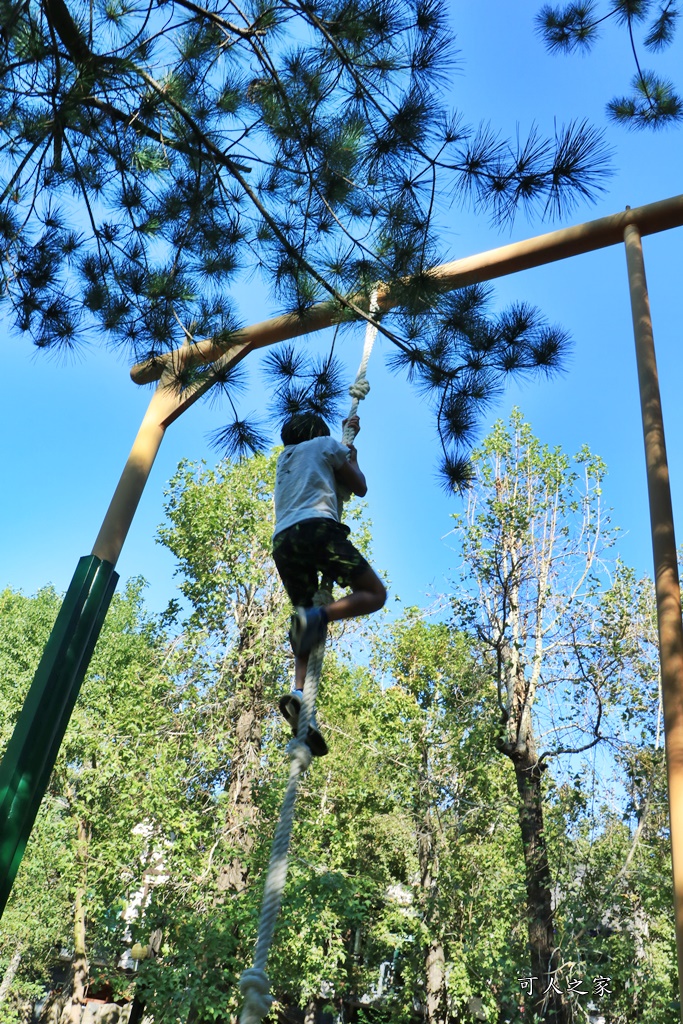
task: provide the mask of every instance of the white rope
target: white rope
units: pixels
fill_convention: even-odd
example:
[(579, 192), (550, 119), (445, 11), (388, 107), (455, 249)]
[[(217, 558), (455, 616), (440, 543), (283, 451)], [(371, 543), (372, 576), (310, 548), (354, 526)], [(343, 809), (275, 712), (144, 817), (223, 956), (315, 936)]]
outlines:
[[(290, 772), (272, 848), (264, 890), (253, 967), (243, 972), (238, 985), (245, 999), (239, 1024), (257, 1024), (268, 1015), (272, 1002), (266, 964), (282, 899), (287, 873), (287, 859), (292, 830), (299, 777), (309, 766), (313, 755), (305, 742), (310, 722), (313, 717), (322, 668), (327, 629), (310, 652), (296, 738), (292, 739), (287, 747), (290, 758)], [(370, 390), (366, 377), (367, 366), (377, 333), (377, 326), (367, 322), (363, 353), (356, 379), (349, 389), (352, 401), (347, 420), (356, 415), (359, 401), (364, 399)], [(324, 579), (321, 588), (315, 596), (314, 605), (319, 606), (332, 602), (331, 581)], [(355, 439), (355, 431), (347, 426), (343, 430), (342, 443), (349, 444)], [(377, 292), (373, 291), (370, 299), (369, 310), (371, 314), (378, 310)]]
[[(351, 407), (346, 421), (357, 414), (359, 401), (365, 399), (370, 389), (366, 376), (367, 367), (377, 334), (377, 325), (367, 322), (366, 327), (363, 352), (360, 365), (354, 382), (349, 389), (352, 400)], [(369, 310), (371, 315), (379, 310), (377, 289), (370, 295)], [(346, 444), (353, 441), (355, 433), (346, 426), (343, 433), (342, 442)]]

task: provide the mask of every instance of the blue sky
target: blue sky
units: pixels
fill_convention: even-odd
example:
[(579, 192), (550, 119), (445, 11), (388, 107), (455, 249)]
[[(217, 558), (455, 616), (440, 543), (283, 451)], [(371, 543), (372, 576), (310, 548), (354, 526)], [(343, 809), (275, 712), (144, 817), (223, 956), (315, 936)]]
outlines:
[[(151, 393), (130, 382), (125, 355), (92, 346), (80, 357), (64, 361), (32, 349), (29, 340), (6, 334), (3, 341), (5, 492), (0, 511), (3, 556), (0, 562), (0, 584), (32, 593), (47, 582), (64, 591), (80, 555), (89, 553)], [(571, 331), (575, 350), (563, 377), (510, 390), (488, 422), (518, 404), (542, 440), (573, 452), (586, 442), (609, 466), (605, 497), (624, 533), (618, 550), (641, 573), (652, 573), (644, 466), (624, 249), (615, 247), (495, 282), (497, 305), (523, 299), (540, 307), (549, 319)], [(575, 117), (605, 126), (604, 105), (615, 93), (626, 92), (633, 69), (626, 33), (608, 34), (591, 57), (549, 57), (533, 31), (537, 0), (452, 2), (452, 23), (461, 62), (445, 88), (469, 122), (488, 121), (504, 135), (525, 134), (535, 122), (542, 134)], [(379, 341), (370, 368), (371, 395), (361, 407), (362, 432), (358, 440), (359, 460), (370, 484), (367, 499), (374, 526), (375, 562), (391, 579), (391, 595), (405, 603), (428, 604), (444, 591), (458, 561), (448, 535), (459, 501), (445, 496), (435, 475), (439, 454), (432, 414), (417, 394), (384, 366), (388, 343)], [(682, 191), (683, 129), (645, 135), (607, 126), (607, 139), (613, 150), (615, 174), (599, 204), (579, 207), (562, 222), (517, 221), (512, 229), (498, 230), (473, 211), (442, 208), (444, 250), (454, 259), (569, 224), (672, 196)], [(162, 515), (163, 490), (181, 457), (217, 461), (206, 434), (224, 421), (220, 408), (206, 403), (191, 408), (168, 432), (118, 566), (122, 579), (142, 574), (149, 582), (148, 603), (159, 611), (175, 593), (173, 558), (153, 540)], [(680, 271), (683, 228), (643, 240), (661, 379), (675, 512), (683, 507), (682, 404), (679, 397)], [(252, 309), (253, 289), (245, 285), (239, 296), (245, 322), (257, 322), (278, 311), (260, 299)], [(341, 342), (352, 377), (360, 357), (363, 331), (346, 332)], [(243, 412), (263, 412), (255, 358), (252, 390), (242, 401)], [(324, 334), (300, 344), (326, 346), (330, 339)], [(676, 46), (668, 58), (674, 80)], [(677, 517), (679, 540), (683, 540), (683, 526)]]

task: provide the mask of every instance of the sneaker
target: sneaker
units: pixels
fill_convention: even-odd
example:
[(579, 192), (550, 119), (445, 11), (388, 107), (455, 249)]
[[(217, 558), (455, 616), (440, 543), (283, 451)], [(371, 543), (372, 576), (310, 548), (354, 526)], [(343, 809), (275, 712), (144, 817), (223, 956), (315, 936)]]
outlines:
[(290, 639), (295, 655), (300, 656), (307, 655), (317, 643), (324, 639), (327, 623), (321, 607), (309, 608), (297, 607), (291, 617)]
[(279, 701), (279, 708), (281, 713), (296, 735), (300, 711), (303, 699), (303, 692), (299, 689), (294, 691), (281, 697)]
[[(303, 699), (303, 691), (296, 690), (291, 693), (284, 695), (280, 698), (279, 705), (280, 712), (291, 727), (293, 736), (296, 737), (298, 729), (300, 711)], [(314, 718), (309, 725), (306, 742), (313, 756), (320, 757), (327, 755), (328, 747), (317, 727), (317, 723)]]
[(317, 724), (314, 718), (309, 726), (306, 738), (306, 743), (314, 757), (322, 757), (328, 754), (328, 747), (326, 742), (317, 728)]

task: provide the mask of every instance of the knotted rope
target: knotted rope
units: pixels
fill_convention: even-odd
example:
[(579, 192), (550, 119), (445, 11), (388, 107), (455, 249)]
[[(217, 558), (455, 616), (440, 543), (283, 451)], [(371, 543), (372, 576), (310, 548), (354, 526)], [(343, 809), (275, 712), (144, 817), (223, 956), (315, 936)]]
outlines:
[[(287, 859), (291, 836), (299, 777), (310, 765), (312, 754), (305, 741), (310, 722), (313, 717), (322, 668), (327, 629), (323, 636), (310, 652), (296, 738), (292, 739), (287, 747), (290, 758), (290, 773), (272, 846), (262, 903), (253, 967), (243, 972), (238, 985), (245, 999), (239, 1024), (256, 1024), (268, 1015), (272, 1002), (266, 964), (282, 899), (288, 867)], [(367, 367), (377, 333), (377, 327), (369, 322), (366, 327), (363, 353), (356, 379), (349, 389), (352, 401), (341, 443), (350, 444), (357, 433), (348, 426), (348, 420), (357, 413), (359, 401), (366, 397), (370, 389), (366, 376)], [(332, 581), (323, 579), (321, 588), (314, 597), (314, 605), (323, 606), (332, 602)], [(377, 295), (375, 290), (371, 296), (369, 310), (371, 314), (378, 310)], [(340, 520), (343, 502), (340, 497)]]
[[(377, 334), (377, 326), (369, 321), (366, 326), (363, 352), (360, 365), (354, 382), (349, 388), (349, 393), (352, 399), (351, 407), (347, 417), (347, 421), (357, 414), (359, 402), (365, 398), (371, 389), (366, 377), (367, 367)], [(377, 291), (373, 290), (370, 298), (369, 309), (371, 315), (379, 310)], [(355, 436), (355, 432), (347, 426), (343, 430), (342, 443), (348, 444)]]

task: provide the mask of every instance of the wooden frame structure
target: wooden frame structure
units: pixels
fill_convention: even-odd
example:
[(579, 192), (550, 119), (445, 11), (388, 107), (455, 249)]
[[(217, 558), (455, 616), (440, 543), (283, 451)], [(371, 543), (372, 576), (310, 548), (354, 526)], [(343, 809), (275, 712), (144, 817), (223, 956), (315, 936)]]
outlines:
[[(339, 306), (322, 302), (304, 317), (282, 316), (247, 327), (234, 336), (227, 350), (209, 340), (188, 344), (164, 356), (132, 367), (131, 378), (138, 384), (158, 382), (90, 556), (82, 558), (0, 768), (0, 915), (4, 908), (60, 744), (117, 579), (114, 569), (167, 427), (216, 383), (221, 372), (237, 364), (254, 350), (333, 326)], [(675, 920), (682, 1022), (683, 1018), (683, 626), (674, 529), (659, 388), (641, 241), (641, 236), (683, 226), (683, 195), (546, 234), (436, 267), (430, 272), (445, 292), (624, 242), (625, 246), (635, 338), (647, 473), (658, 619), (671, 833)], [(212, 366), (200, 383), (180, 393), (173, 384), (180, 369), (203, 364)], [(385, 313), (395, 304), (389, 289), (379, 287), (379, 309)], [(366, 308), (350, 300), (358, 315), (370, 318)], [(45, 733), (45, 719), (50, 719), (49, 737)]]

